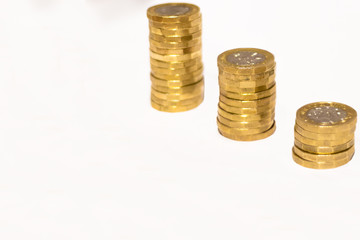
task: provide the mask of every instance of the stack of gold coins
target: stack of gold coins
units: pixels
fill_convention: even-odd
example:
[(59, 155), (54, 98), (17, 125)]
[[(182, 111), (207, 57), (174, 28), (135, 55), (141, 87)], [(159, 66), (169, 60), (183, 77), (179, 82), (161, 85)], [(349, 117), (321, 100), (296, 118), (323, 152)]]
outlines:
[(297, 111), (295, 129), (295, 145), (293, 148), (293, 158), (295, 162), (305, 167), (316, 169), (326, 169), (339, 167), (349, 162), (352, 158), (355, 152), (354, 145), (354, 136), (357, 118), (357, 114), (354, 109), (344, 104), (332, 102), (317, 102), (303, 106)]
[(150, 38), (150, 52), (151, 74), (152, 87), (151, 90), (151, 101), (152, 107), (160, 111), (171, 112), (177, 112), (186, 111), (194, 108), (202, 103), (204, 96), (204, 86), (202, 56), (202, 46), (201, 42), (202, 28), (202, 21), (199, 7), (191, 4), (181, 3), (168, 3), (150, 7), (147, 11), (147, 15), (149, 20)]
[(275, 62), (273, 54), (265, 50), (249, 48), (241, 48), (227, 51), (218, 56), (219, 78), (220, 96), (218, 108), (218, 114), (217, 123), (219, 132), (224, 136), (231, 139), (241, 141), (251, 141), (263, 139), (271, 136), (276, 130), (275, 119), (276, 86), (275, 81)]

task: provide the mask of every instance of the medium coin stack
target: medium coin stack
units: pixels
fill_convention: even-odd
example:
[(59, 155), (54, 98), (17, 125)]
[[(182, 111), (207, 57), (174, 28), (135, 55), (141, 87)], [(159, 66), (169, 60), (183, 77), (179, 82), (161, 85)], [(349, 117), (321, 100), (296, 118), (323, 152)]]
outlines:
[(202, 20), (199, 7), (191, 4), (181, 3), (168, 3), (150, 7), (147, 11), (147, 16), (149, 20), (151, 77), (152, 84), (151, 93), (151, 101), (152, 107), (160, 111), (171, 112), (177, 112), (186, 111), (194, 108), (202, 103), (204, 96), (204, 85), (202, 55), (202, 44), (201, 40), (202, 30)]
[(303, 106), (297, 111), (295, 129), (295, 145), (293, 148), (293, 158), (295, 162), (304, 167), (316, 169), (327, 169), (339, 167), (349, 162), (352, 158), (355, 152), (354, 145), (354, 136), (357, 118), (357, 114), (354, 109), (344, 104), (332, 102), (317, 102)]
[(217, 122), (219, 132), (224, 136), (231, 139), (241, 141), (251, 141), (263, 139), (269, 137), (275, 132), (276, 126), (274, 118), (275, 118), (276, 86), (275, 81), (275, 62), (273, 54), (265, 50), (250, 48), (241, 48), (227, 51), (218, 56), (218, 60), (220, 93)]

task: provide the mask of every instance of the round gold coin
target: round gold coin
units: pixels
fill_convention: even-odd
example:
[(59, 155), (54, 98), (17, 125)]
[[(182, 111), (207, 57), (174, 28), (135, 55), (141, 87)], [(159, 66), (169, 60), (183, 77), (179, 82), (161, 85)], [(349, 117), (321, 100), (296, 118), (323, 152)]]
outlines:
[(150, 26), (149, 27), (150, 33), (157, 34), (157, 35), (170, 36), (178, 35), (183, 36), (190, 35), (197, 32), (202, 30), (202, 26), (201, 25), (197, 25), (197, 26), (191, 28), (177, 29), (179, 28), (169, 29), (158, 28)]
[(275, 115), (275, 113), (274, 109), (269, 110), (269, 111), (258, 114), (237, 114), (225, 111), (225, 110), (220, 107), (218, 107), (218, 114), (230, 120), (243, 122), (252, 121), (257, 121), (272, 118), (270, 119), (274, 119)]
[(330, 147), (326, 146), (316, 146), (305, 144), (295, 139), (294, 145), (300, 149), (304, 150), (304, 151), (316, 154), (331, 154), (341, 152), (347, 149), (348, 149), (354, 145), (354, 139), (353, 139), (348, 142), (344, 144), (339, 145)]
[(160, 74), (167, 75), (179, 75), (188, 74), (196, 71), (203, 68), (202, 64), (200, 65), (195, 65), (190, 67), (182, 68), (163, 68), (151, 65), (151, 70), (152, 72), (156, 72)]
[(310, 161), (303, 159), (299, 156), (294, 153), (294, 151), (292, 151), (293, 159), (296, 163), (304, 167), (314, 169), (330, 169), (339, 167), (344, 165), (351, 161), (352, 157), (338, 161), (328, 162), (316, 162)]
[(221, 76), (219, 76), (219, 83), (235, 87), (236, 88), (254, 88), (266, 85), (269, 86), (275, 84), (275, 78), (273, 77), (266, 78), (261, 80), (260, 79), (255, 81), (253, 80), (231, 80)]
[(294, 146), (293, 149), (294, 153), (303, 159), (310, 161), (323, 162), (327, 162), (340, 161), (344, 159), (348, 159), (348, 158), (352, 157), (355, 152), (355, 150), (354, 146), (353, 146), (346, 150), (342, 152), (331, 154), (315, 154), (306, 152)]
[(220, 101), (218, 106), (228, 112), (234, 113), (237, 114), (260, 114), (264, 112), (267, 112), (271, 110), (274, 110), (275, 106), (275, 103), (259, 107), (253, 108), (242, 108), (230, 106)]
[(191, 110), (197, 107), (202, 103), (203, 99), (199, 98), (201, 99), (199, 99), (188, 105), (163, 105), (156, 103), (158, 102), (151, 101), (151, 104), (153, 108), (159, 111), (168, 112), (182, 112), (186, 111)]
[(163, 55), (155, 53), (151, 51), (150, 52), (150, 57), (157, 60), (162, 61), (167, 61), (171, 62), (174, 61), (174, 62), (181, 61), (185, 61), (194, 59), (202, 56), (202, 51), (199, 51), (188, 54), (176, 55)]
[(296, 117), (296, 121), (298, 125), (307, 130), (312, 132), (323, 133), (335, 133), (339, 131), (349, 131), (355, 127), (357, 119), (357, 115), (356, 111), (352, 108), (344, 104), (332, 102), (316, 102), (304, 106), (300, 108), (297, 112)]
[(350, 135), (354, 134), (355, 130), (355, 128), (351, 129), (350, 131), (334, 133), (316, 133), (308, 131), (296, 124), (295, 127), (295, 131), (296, 131), (303, 136), (311, 139), (320, 140), (330, 140), (347, 139), (349, 135), (350, 133)]
[(192, 103), (197, 102), (200, 100), (198, 99), (203, 99), (204, 94), (202, 93), (201, 93), (197, 95), (191, 96), (187, 98), (179, 99), (170, 99), (172, 98), (166, 99), (160, 98), (153, 94), (157, 92), (153, 90), (152, 92), (151, 90), (151, 100), (159, 104), (166, 106), (184, 106), (194, 104)]
[(199, 18), (201, 14), (200, 12), (200, 8), (197, 6), (192, 4), (182, 3), (164, 3), (166, 4), (161, 4), (150, 7), (147, 11), (147, 15), (148, 19), (156, 22), (165, 23), (185, 23), (193, 20)]
[(308, 145), (319, 146), (323, 146), (330, 147), (339, 145), (344, 144), (348, 142), (353, 139), (354, 139), (354, 134), (349, 134), (349, 136), (345, 138), (333, 140), (317, 140), (308, 138), (303, 136), (299, 133), (296, 131), (294, 131), (294, 133), (295, 139), (303, 143)]
[(275, 82), (260, 86), (254, 87), (241, 87), (228, 84), (226, 84), (221, 81), (219, 81), (219, 87), (224, 90), (226, 91), (244, 93), (249, 93), (247, 92), (255, 93), (259, 92), (264, 91), (271, 88), (271, 87), (275, 85)]
[(151, 81), (153, 85), (164, 87), (175, 88), (187, 86), (195, 83), (199, 81), (201, 81), (205, 79), (202, 77), (198, 79), (196, 78), (194, 78), (186, 80), (165, 80), (157, 78), (151, 74)]
[(238, 81), (262, 81), (265, 79), (272, 78), (272, 80), (275, 80), (275, 68), (272, 69), (263, 73), (257, 74), (243, 75), (245, 74), (237, 74), (229, 73), (220, 69), (219, 70), (219, 76), (220, 76), (229, 80)]
[(228, 98), (226, 96), (220, 95), (219, 99), (220, 101), (221, 102), (229, 106), (229, 107), (244, 108), (253, 108), (266, 107), (270, 108), (275, 106), (276, 100), (276, 94), (274, 94), (269, 97), (264, 98), (257, 100), (244, 101)]
[(169, 94), (177, 94), (181, 95), (186, 93), (190, 93), (195, 94), (193, 93), (198, 93), (204, 90), (204, 81), (200, 81), (193, 84), (181, 87), (176, 87), (172, 88), (159, 86), (154, 84), (152, 86), (153, 89), (162, 93)]
[(173, 69), (187, 68), (195, 65), (199, 67), (202, 66), (202, 61), (201, 57), (199, 57), (186, 61), (174, 61), (174, 62), (155, 60), (157, 59), (150, 58), (150, 62), (151, 66), (157, 66), (157, 67)]
[(156, 41), (150, 38), (149, 37), (150, 42), (150, 46), (154, 46), (160, 48), (173, 49), (177, 49), (188, 48), (200, 45), (202, 44), (202, 42), (201, 38), (199, 38), (192, 40), (184, 42), (162, 42)]
[(226, 125), (220, 122), (218, 118), (217, 120), (217, 124), (219, 129), (222, 133), (226, 133), (236, 135), (245, 136), (262, 133), (270, 129), (271, 126), (263, 126), (256, 128), (234, 128)]
[(268, 130), (262, 133), (250, 135), (245, 136), (234, 134), (230, 134), (226, 132), (223, 132), (219, 129), (218, 129), (220, 134), (227, 138), (238, 141), (252, 141), (261, 140), (266, 138), (270, 136), (274, 133), (276, 129), (276, 124), (274, 120), (274, 123), (272, 127)]
[(198, 45), (193, 47), (188, 48), (176, 49), (168, 49), (155, 47), (151, 45), (150, 48), (150, 50), (156, 53), (163, 55), (179, 55), (192, 53), (203, 50), (201, 44)]
[(276, 83), (274, 86), (269, 89), (260, 92), (252, 93), (242, 93), (226, 91), (220, 88), (220, 94), (227, 97), (227, 98), (231, 98), (236, 100), (247, 101), (256, 100), (268, 97), (272, 95), (276, 92)]
[(190, 73), (184, 74), (174, 74), (170, 75), (162, 74), (156, 71), (152, 71), (152, 74), (156, 77), (160, 79), (169, 80), (185, 80), (193, 78), (199, 79), (197, 78), (202, 78), (203, 70), (202, 66), (201, 68), (198, 69)]
[[(183, 93), (166, 93), (160, 92), (152, 88), (151, 94), (155, 97), (160, 100), (163, 100), (169, 102), (175, 102), (173, 103), (180, 102), (184, 102), (182, 101), (187, 100), (192, 101), (190, 100), (201, 96), (204, 95), (203, 88), (203, 86), (202, 86), (197, 89), (196, 88), (193, 92)], [(163, 102), (156, 101), (156, 102), (161, 103)]]
[(274, 119), (268, 118), (270, 119), (266, 119), (255, 121), (250, 121), (244, 122), (234, 121), (226, 118), (220, 115), (218, 115), (218, 121), (230, 127), (237, 128), (256, 128), (263, 127), (267, 126), (269, 128), (273, 125)]
[(203, 31), (199, 31), (190, 35), (184, 36), (174, 35), (176, 36), (166, 36), (150, 33), (150, 39), (155, 41), (168, 43), (175, 42), (175, 43), (179, 42), (181, 43), (190, 41), (195, 40), (201, 40), (202, 32)]
[(197, 26), (202, 25), (202, 18), (200, 14), (200, 17), (191, 21), (179, 23), (170, 23), (158, 22), (149, 20), (149, 26), (152, 27), (166, 29), (183, 29), (192, 28)]
[(219, 55), (218, 60), (218, 67), (222, 70), (230, 73), (237, 74), (257, 74), (266, 72), (270, 69), (274, 68), (275, 64), (274, 55), (267, 51), (261, 49), (249, 48), (239, 48), (237, 49), (233, 49), (225, 52)]

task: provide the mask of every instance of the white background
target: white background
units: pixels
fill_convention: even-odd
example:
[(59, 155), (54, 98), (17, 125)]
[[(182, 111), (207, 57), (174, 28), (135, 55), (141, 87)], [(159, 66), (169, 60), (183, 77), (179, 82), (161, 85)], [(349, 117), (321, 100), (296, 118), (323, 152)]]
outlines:
[[(27, 0), (9, 1), (1, 0), (0, 8), (0, 240), (58, 240), (71, 239), (170, 240), (309, 239), (360, 239), (360, 155), (356, 154), (352, 162), (338, 169), (322, 171), (306, 169), (292, 162), (293, 129), (296, 110), (304, 104), (322, 100), (343, 102), (360, 111), (359, 90), (359, 41), (360, 4), (358, 0), (322, 0), (194, 1), (203, 11), (203, 56), (206, 82), (205, 101), (199, 108), (188, 112), (173, 114), (158, 112), (150, 107), (150, 94), (147, 7), (163, 1), (127, 0)], [(216, 123), (218, 94), (216, 57), (223, 51), (240, 47), (259, 47), (273, 52), (277, 62), (277, 133), (266, 140), (247, 143), (228, 140), (218, 134)]]

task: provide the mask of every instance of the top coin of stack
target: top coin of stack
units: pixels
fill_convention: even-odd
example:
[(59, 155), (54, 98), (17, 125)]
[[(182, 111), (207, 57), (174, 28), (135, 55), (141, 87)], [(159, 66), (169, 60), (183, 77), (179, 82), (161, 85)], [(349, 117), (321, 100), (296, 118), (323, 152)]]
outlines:
[(276, 128), (275, 123), (275, 106), (276, 96), (275, 73), (275, 62), (273, 54), (265, 50), (250, 48), (241, 48), (227, 51), (218, 56), (219, 78), (220, 96), (218, 108), (218, 116), (217, 121), (219, 132), (224, 136), (231, 139), (241, 141), (252, 141), (266, 138), (273, 134)]
[(202, 31), (202, 23), (200, 9), (195, 5), (183, 3), (168, 3), (150, 7), (147, 11), (147, 16), (149, 20), (150, 39), (150, 52), (151, 74), (152, 87), (151, 92), (151, 103), (154, 108), (161, 111), (170, 112), (177, 112), (186, 111), (194, 108), (203, 102), (204, 90), (201, 37)]
[(295, 145), (293, 148), (293, 158), (295, 162), (305, 167), (316, 169), (326, 169), (339, 167), (349, 162), (352, 158), (354, 154), (354, 136), (357, 118), (357, 114), (354, 109), (344, 104), (332, 102), (318, 102), (306, 105), (302, 107), (297, 111), (295, 129)]

